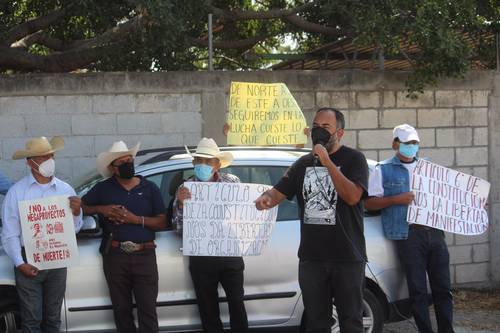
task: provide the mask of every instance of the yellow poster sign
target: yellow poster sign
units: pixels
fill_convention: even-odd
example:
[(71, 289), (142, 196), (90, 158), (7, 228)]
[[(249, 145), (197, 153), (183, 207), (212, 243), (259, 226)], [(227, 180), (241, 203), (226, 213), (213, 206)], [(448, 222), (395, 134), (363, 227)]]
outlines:
[(281, 83), (270, 84), (241, 82), (232, 82), (230, 91), (229, 110), (227, 121), (230, 127), (226, 141), (230, 145), (287, 145), (306, 144), (307, 138), (303, 131), (307, 125), (299, 106), (285, 84)]

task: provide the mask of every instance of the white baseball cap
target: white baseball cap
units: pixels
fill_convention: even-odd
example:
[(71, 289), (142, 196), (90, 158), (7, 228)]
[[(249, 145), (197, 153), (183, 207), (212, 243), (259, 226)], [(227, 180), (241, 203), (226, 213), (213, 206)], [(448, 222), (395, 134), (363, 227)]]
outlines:
[(403, 124), (396, 126), (393, 131), (393, 139), (398, 138), (400, 142), (404, 142), (415, 141), (413, 140), (420, 142), (418, 134), (415, 128), (410, 125), (406, 124)]

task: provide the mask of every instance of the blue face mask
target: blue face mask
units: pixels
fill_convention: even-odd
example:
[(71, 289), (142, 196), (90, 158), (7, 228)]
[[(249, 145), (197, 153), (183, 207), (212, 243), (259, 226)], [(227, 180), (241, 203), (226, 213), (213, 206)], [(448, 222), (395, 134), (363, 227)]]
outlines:
[(194, 167), (194, 172), (197, 179), (201, 181), (207, 181), (212, 177), (213, 167), (209, 165), (203, 164), (196, 164)]
[(419, 144), (408, 144), (400, 143), (399, 148), (399, 153), (402, 155), (407, 158), (414, 158), (416, 155), (419, 149)]

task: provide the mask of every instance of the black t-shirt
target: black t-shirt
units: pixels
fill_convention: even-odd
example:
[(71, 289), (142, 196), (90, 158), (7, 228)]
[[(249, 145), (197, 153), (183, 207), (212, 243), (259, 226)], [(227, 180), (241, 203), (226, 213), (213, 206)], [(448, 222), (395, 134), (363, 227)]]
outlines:
[[(122, 205), (137, 216), (152, 217), (165, 213), (165, 206), (159, 189), (155, 184), (141, 176), (136, 176), (140, 178), (140, 183), (129, 191), (119, 184), (114, 176), (98, 183), (86, 194), (82, 198), (83, 203), (90, 206), (101, 205)], [(99, 214), (100, 225), (103, 227), (103, 237), (105, 242), (111, 232), (114, 240), (121, 241), (148, 242), (155, 239), (155, 231), (142, 227), (142, 225), (130, 224), (116, 224)]]
[[(275, 187), (279, 191), (290, 199), (297, 196), (300, 209), (301, 231), (301, 239), (298, 253), (299, 259), (306, 260), (347, 262), (360, 262), (365, 260), (366, 256), (363, 221), (363, 205), (362, 200), (353, 206), (347, 205), (338, 194), (327, 169), (318, 162), (318, 166), (314, 167), (314, 158), (311, 153), (302, 157), (291, 166)], [(330, 158), (346, 178), (359, 185), (363, 190), (363, 197), (367, 196), (368, 176), (368, 167), (364, 154), (349, 147), (341, 146)]]

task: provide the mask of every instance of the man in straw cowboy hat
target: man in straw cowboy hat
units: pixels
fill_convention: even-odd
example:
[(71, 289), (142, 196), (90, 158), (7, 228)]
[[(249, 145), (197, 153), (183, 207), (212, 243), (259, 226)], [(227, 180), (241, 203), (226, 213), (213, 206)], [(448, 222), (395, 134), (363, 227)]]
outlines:
[(76, 233), (81, 228), (82, 219), (80, 206), (81, 202), (70, 185), (54, 176), (55, 168), (54, 153), (64, 148), (64, 140), (60, 137), (55, 137), (50, 141), (44, 137), (37, 137), (27, 141), (24, 150), (19, 150), (14, 153), (13, 159), (25, 159), (30, 170), (29, 174), (13, 185), (8, 192), (5, 198), (3, 208), (3, 216), (2, 243), (5, 251), (15, 265), (16, 288), (19, 296), (21, 323), (23, 332), (59, 332), (61, 321), (61, 308), (66, 286), (66, 280), (67, 272), (66, 268), (39, 270), (27, 262), (23, 248), (23, 238), (20, 221), (18, 202), (22, 201), (63, 195), (68, 196), (73, 216)]
[[(210, 333), (223, 333), (223, 327), (220, 317), (218, 298), (218, 286), (220, 282), (225, 291), (229, 308), (231, 332), (243, 333), (248, 331), (248, 325), (247, 316), (243, 300), (244, 292), (243, 286), (244, 278), (243, 274), (244, 264), (242, 257), (225, 257), (191, 256), (189, 260), (189, 267), (197, 298), (198, 306), (204, 331)], [(220, 172), (220, 169), (229, 166), (234, 158), (230, 152), (221, 152), (213, 139), (204, 137), (198, 144), (196, 152), (192, 154), (195, 175), (186, 181), (217, 182), (241, 182), (236, 176)], [(173, 207), (172, 223), (175, 224), (177, 230), (182, 230), (184, 200), (191, 198), (191, 194), (186, 187), (181, 186), (177, 192)]]
[(113, 307), (115, 323), (119, 333), (137, 332), (132, 311), (133, 307), (132, 294), (137, 305), (139, 332), (158, 332), (158, 322), (156, 308), (156, 301), (158, 293), (158, 274), (154, 240), (156, 231), (166, 228), (165, 206), (159, 188), (153, 183), (140, 176), (135, 175), (134, 160), (139, 148), (139, 143), (130, 150), (122, 140), (114, 143), (108, 151), (99, 154), (97, 158), (97, 170), (104, 177), (110, 177), (96, 184), (82, 199), (84, 212), (89, 215), (98, 214), (100, 224), (104, 229), (100, 250), (103, 257), (103, 267)]

